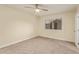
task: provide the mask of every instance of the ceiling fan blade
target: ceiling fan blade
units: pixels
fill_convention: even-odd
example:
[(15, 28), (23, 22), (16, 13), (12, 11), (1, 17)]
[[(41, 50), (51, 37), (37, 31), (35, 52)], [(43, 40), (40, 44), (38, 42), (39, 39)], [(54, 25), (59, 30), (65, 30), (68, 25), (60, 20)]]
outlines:
[(43, 9), (39, 8), (39, 9), (45, 11), (49, 11), (47, 9)]
[(26, 6), (23, 8), (30, 8), (34, 9), (34, 7), (30, 7)]

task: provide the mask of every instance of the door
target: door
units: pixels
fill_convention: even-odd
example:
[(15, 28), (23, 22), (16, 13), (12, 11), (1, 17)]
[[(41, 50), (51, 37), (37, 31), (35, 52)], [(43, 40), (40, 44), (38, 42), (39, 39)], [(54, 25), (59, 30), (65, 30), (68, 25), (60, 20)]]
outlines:
[(79, 16), (77, 16), (75, 22), (75, 42), (77, 47), (79, 48)]

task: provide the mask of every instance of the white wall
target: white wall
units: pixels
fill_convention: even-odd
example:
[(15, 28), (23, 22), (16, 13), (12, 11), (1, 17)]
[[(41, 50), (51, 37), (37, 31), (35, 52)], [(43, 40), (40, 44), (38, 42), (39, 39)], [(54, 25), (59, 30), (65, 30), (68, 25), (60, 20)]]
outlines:
[(19, 10), (16, 10), (8, 7), (2, 6), (0, 6), (0, 47), (6, 46), (13, 43), (27, 39), (31, 38), (36, 36), (36, 20), (35, 16), (32, 15), (27, 13), (26, 11), (26, 13)]
[[(67, 41), (74, 42), (75, 40), (75, 36), (74, 38), (75, 34), (74, 32), (75, 28), (75, 11), (70, 11), (66, 12), (56, 14), (53, 14), (45, 16), (41, 16), (40, 21), (39, 19), (40, 24), (39, 29), (39, 35), (42, 36), (56, 39)], [(55, 18), (58, 17), (62, 17), (62, 30), (46, 30), (44, 26), (45, 26), (44, 22), (45, 24), (45, 19), (47, 19), (47, 17), (51, 17)]]

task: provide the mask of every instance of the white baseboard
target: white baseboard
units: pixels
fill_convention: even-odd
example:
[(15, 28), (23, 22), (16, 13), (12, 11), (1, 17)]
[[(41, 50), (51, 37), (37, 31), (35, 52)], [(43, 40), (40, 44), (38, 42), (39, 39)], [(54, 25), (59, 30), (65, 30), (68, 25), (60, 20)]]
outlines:
[[(47, 37), (47, 36), (41, 36), (39, 35), (39, 36), (33, 36), (22, 40), (14, 41), (14, 42), (9, 43), (5, 45), (0, 46), (0, 48), (6, 47), (24, 41), (24, 40), (32, 39), (32, 38), (36, 38), (36, 37), (47, 37), (47, 38), (50, 38), (50, 37)], [(53, 38), (53, 39), (57, 39), (57, 38)], [(77, 46), (79, 48), (79, 46)], [(52, 39), (52, 38), (51, 38)], [(60, 40), (60, 39), (59, 39)], [(69, 41), (70, 42), (70, 41)]]
[(0, 48), (2, 48), (15, 44), (21, 42), (25, 40), (31, 39), (36, 37), (38, 36), (32, 36), (32, 37), (21, 40), (16, 41), (9, 43), (5, 45), (0, 46)]
[(55, 38), (47, 36), (41, 35), (39, 36), (42, 37), (53, 39), (65, 41), (69, 42), (73, 42), (74, 43), (73, 41), (65, 40), (64, 40), (61, 38)]

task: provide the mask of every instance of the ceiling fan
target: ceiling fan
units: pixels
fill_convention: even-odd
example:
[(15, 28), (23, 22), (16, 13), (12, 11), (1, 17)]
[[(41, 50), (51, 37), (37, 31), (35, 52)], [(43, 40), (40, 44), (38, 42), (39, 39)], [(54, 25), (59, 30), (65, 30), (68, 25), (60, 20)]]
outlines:
[(31, 7), (25, 6), (25, 8), (31, 8), (35, 10), (35, 12), (45, 11), (49, 11), (47, 10), (49, 9), (39, 8), (39, 4), (35, 4), (34, 7)]

